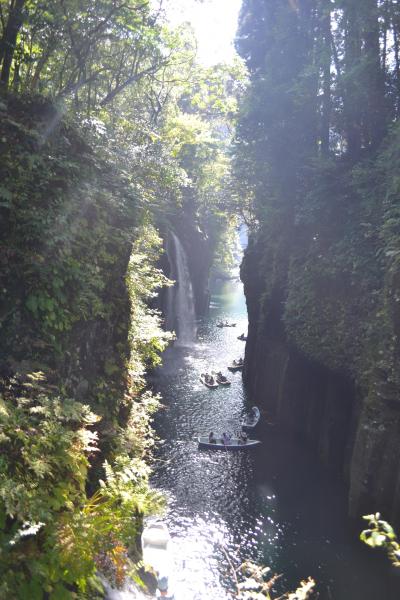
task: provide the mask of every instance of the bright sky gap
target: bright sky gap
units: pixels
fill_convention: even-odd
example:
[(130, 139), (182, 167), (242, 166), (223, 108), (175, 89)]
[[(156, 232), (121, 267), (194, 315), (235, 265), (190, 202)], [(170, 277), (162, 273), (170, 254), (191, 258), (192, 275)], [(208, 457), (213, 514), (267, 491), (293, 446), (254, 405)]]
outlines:
[(241, 5), (241, 0), (205, 0), (201, 2), (194, 0), (165, 0), (164, 5), (168, 19), (172, 25), (179, 25), (184, 22), (189, 22), (193, 28), (198, 41), (198, 61), (206, 66), (210, 66), (222, 62), (230, 62), (235, 56), (234, 40), (237, 27), (239, 13)]

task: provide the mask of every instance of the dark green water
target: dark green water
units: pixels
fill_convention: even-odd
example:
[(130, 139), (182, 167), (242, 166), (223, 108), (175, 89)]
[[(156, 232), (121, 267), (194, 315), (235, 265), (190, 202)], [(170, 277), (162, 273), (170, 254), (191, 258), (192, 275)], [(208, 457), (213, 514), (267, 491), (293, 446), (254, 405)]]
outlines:
[[(232, 575), (226, 554), (235, 562), (251, 559), (270, 566), (274, 572), (283, 573), (278, 592), (312, 575), (317, 581), (321, 600), (399, 600), (400, 578), (394, 575), (386, 561), (357, 541), (357, 533), (362, 527), (361, 519), (354, 531), (346, 517), (345, 491), (340, 483), (320, 468), (302, 443), (285, 437), (266, 424), (256, 433), (263, 443), (256, 449), (238, 452), (199, 451), (194, 440), (199, 433), (237, 431), (240, 419), (251, 403), (245, 399), (240, 373), (232, 374), (231, 388), (206, 389), (199, 381), (201, 372), (216, 368), (226, 372), (226, 364), (244, 354), (244, 343), (236, 339), (241, 332), (247, 332), (247, 316), (241, 283), (225, 281), (214, 290), (209, 318), (198, 324), (198, 340), (192, 347), (170, 347), (164, 358), (164, 365), (156, 374), (153, 382), (155, 389), (161, 393), (166, 408), (158, 414), (155, 424), (158, 435), (164, 442), (158, 453), (153, 485), (164, 491), (169, 499), (165, 518), (173, 537), (176, 568), (175, 583), (177, 600), (208, 600), (232, 598)], [(237, 321), (237, 328), (217, 329), (214, 324), (221, 318)]]

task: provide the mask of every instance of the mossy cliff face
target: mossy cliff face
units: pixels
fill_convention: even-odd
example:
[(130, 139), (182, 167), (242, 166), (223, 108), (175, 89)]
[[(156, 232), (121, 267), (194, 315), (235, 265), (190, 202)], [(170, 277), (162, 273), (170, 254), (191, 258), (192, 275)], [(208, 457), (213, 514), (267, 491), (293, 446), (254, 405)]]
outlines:
[(196, 226), (196, 222), (187, 218), (182, 220), (181, 224), (178, 223), (178, 233), (186, 252), (193, 290), (196, 314), (202, 316), (208, 314), (210, 296), (209, 293), (209, 279), (210, 271), (213, 259), (213, 246), (205, 234)]
[(91, 401), (102, 411), (99, 381), (104, 374), (114, 381), (116, 394), (122, 395), (122, 375), (129, 352), (127, 341), (130, 319), (129, 299), (125, 279), (133, 242), (133, 228), (136, 223), (133, 199), (121, 199), (117, 172), (112, 165), (106, 165), (76, 129), (63, 120), (51, 104), (41, 99), (21, 100), (10, 98), (2, 110), (0, 151), (1, 155), (0, 221), (1, 275), (0, 333), (2, 338), (0, 359), (12, 369), (20, 369), (20, 361), (30, 362), (31, 369), (53, 370), (68, 392)]
[[(210, 271), (213, 260), (213, 248), (206, 236), (196, 225), (187, 218), (180, 220), (178, 217), (174, 223), (174, 229), (184, 249), (190, 275), (193, 291), (193, 296), (195, 312), (198, 317), (208, 314), (210, 297), (209, 286)], [(159, 265), (165, 275), (173, 280), (174, 265), (170, 263), (175, 260), (174, 254), (168, 250), (170, 233), (168, 228), (165, 228), (162, 234), (164, 242), (164, 252), (161, 257)], [(167, 288), (161, 290), (154, 304), (163, 314), (166, 318), (168, 311), (168, 297)]]
[(10, 96), (0, 100), (0, 532), (0, 597), (30, 598), (42, 597), (42, 591), (53, 597), (69, 597), (79, 591), (80, 598), (97, 597), (92, 589), (102, 590), (94, 575), (99, 569), (120, 586), (129, 566), (128, 549), (135, 551), (133, 558), (139, 560), (136, 547), (144, 514), (158, 508), (161, 501), (148, 486), (150, 454), (153, 443), (150, 424), (157, 402), (144, 388), (146, 367), (156, 364), (168, 338), (161, 330), (159, 316), (146, 304), (165, 279), (156, 267), (161, 241), (144, 210), (139, 208), (140, 198), (133, 181), (121, 167), (121, 160), (82, 125), (73, 125), (61, 116), (50, 102), (40, 98), (14, 98)]
[(252, 234), (241, 268), (249, 314), (249, 329), (244, 380), (254, 402), (262, 406), (272, 421), (303, 434), (326, 465), (340, 471), (348, 482), (350, 515), (358, 516), (378, 509), (395, 522), (399, 522), (400, 494), (400, 364), (399, 341), (400, 329), (399, 222), (398, 199), (399, 135), (395, 133), (377, 160), (346, 169), (337, 165), (330, 167), (337, 175), (324, 190), (318, 189), (318, 182), (306, 203), (280, 218), (284, 224), (280, 226), (275, 215)]

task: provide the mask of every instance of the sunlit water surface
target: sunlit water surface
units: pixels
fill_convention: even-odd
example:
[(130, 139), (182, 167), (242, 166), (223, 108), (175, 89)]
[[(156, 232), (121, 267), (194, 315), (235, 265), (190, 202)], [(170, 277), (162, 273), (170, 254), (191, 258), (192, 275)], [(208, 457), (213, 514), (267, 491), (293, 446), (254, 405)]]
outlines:
[[(235, 452), (221, 451), (199, 451), (195, 439), (201, 433), (229, 431), (237, 433), (242, 416), (252, 403), (246, 402), (240, 373), (230, 374), (232, 384), (230, 388), (206, 389), (198, 379), (203, 371), (215, 369), (225, 371), (228, 364), (244, 354), (244, 343), (236, 338), (241, 332), (247, 332), (247, 318), (242, 286), (238, 281), (219, 283), (212, 297), (210, 316), (198, 324), (198, 340), (192, 347), (171, 347), (164, 356), (164, 365), (153, 377), (153, 387), (162, 394), (165, 407), (156, 417), (155, 426), (158, 434), (164, 441), (158, 452), (152, 484), (167, 494), (168, 506), (165, 518), (173, 539), (173, 551), (175, 564), (174, 585), (177, 600), (223, 600), (232, 598), (233, 582), (232, 565), (248, 558), (269, 565), (273, 571), (284, 574), (278, 586), (280, 592), (310, 575), (317, 580), (321, 599), (350, 600), (400, 599), (399, 582), (386, 563), (359, 543), (346, 518), (345, 492), (340, 484), (316, 465), (308, 451), (299, 441), (289, 440), (272, 427), (264, 426), (257, 434), (263, 441), (262, 445), (252, 450)], [(236, 322), (237, 327), (220, 329), (214, 325), (221, 318)]]

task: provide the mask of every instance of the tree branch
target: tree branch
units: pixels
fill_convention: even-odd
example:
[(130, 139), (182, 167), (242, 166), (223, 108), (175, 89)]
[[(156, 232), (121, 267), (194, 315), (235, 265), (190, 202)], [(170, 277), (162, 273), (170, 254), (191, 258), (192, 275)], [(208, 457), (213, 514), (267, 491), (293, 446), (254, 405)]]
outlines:
[(75, 83), (70, 83), (62, 90), (60, 92), (58, 96), (60, 98), (76, 92), (82, 87), (97, 80), (99, 75), (100, 75), (101, 71), (97, 71), (97, 72), (89, 77), (85, 77), (79, 80)]
[(132, 84), (142, 79), (148, 75), (152, 75), (158, 71), (161, 68), (167, 64), (168, 60), (166, 60), (158, 65), (154, 65), (143, 71), (136, 73), (129, 77), (122, 83), (118, 85), (105, 96), (100, 102), (100, 106), (104, 106), (110, 102), (120, 93), (127, 87)]

